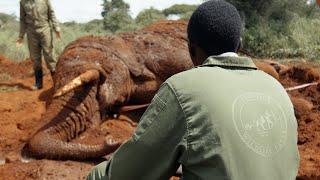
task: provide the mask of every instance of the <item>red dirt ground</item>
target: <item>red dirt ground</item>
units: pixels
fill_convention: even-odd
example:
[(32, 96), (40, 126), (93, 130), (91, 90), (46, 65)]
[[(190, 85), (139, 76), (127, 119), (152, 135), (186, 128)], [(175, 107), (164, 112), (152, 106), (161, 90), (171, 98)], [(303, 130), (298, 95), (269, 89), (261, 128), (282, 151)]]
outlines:
[[(41, 115), (45, 112), (46, 106), (46, 102), (51, 95), (52, 80), (49, 76), (45, 76), (43, 91), (32, 91), (31, 87), (33, 84), (32, 65), (31, 61), (25, 61), (18, 63), (14, 63), (5, 59), (3, 56), (0, 56), (0, 159), (0, 179), (83, 179), (89, 171), (97, 162), (58, 161), (46, 160), (33, 160), (22, 158), (20, 154), (21, 150), (30, 137), (42, 126), (48, 122), (40, 122)], [(320, 179), (320, 85), (290, 92), (295, 107), (299, 125), (299, 146), (301, 161), (298, 179)], [(319, 74), (317, 70), (306, 64), (301, 63), (299, 64), (290, 64), (288, 70), (280, 70), (278, 75), (281, 82), (285, 87), (289, 87), (310, 82), (319, 81)], [(98, 131), (93, 136), (109, 133), (118, 138), (123, 139), (129, 138), (134, 131), (135, 125), (126, 121), (110, 120), (104, 123)]]

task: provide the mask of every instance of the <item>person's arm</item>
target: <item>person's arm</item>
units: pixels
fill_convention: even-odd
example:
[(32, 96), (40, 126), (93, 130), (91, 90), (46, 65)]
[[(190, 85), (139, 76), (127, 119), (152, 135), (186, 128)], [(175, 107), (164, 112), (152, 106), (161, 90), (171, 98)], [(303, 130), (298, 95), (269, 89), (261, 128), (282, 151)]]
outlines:
[(55, 15), (55, 13), (51, 4), (50, 0), (47, 0), (48, 10), (48, 17), (51, 22), (52, 22), (53, 28), (55, 32), (60, 34), (60, 30), (61, 30), (59, 26), (59, 24)]
[(94, 168), (90, 173), (87, 178), (89, 180), (106, 179), (111, 180), (125, 180), (138, 179), (142, 180), (157, 179), (168, 179), (173, 175), (174, 175), (180, 164), (186, 158), (187, 144), (187, 125), (184, 113), (172, 88), (168, 84), (164, 84), (154, 98), (151, 104), (143, 115), (139, 124), (132, 138), (120, 147), (109, 161), (103, 163)]
[(23, 39), (26, 32), (26, 23), (25, 19), (26, 15), (24, 8), (21, 2), (20, 3), (20, 28), (19, 39), (17, 40), (21, 40)]

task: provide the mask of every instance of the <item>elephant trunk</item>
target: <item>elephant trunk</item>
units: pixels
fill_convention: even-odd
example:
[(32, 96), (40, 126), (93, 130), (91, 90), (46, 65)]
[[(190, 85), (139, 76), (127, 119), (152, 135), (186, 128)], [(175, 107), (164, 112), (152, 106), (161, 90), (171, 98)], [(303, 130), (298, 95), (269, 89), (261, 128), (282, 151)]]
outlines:
[(45, 132), (40, 132), (33, 137), (28, 145), (28, 150), (32, 156), (37, 158), (60, 159), (70, 159), (81, 160), (97, 158), (115, 151), (120, 145), (120, 144), (111, 140), (106, 140), (105, 143), (95, 145), (79, 144), (80, 143), (67, 142), (60, 139), (59, 136), (52, 136)]
[(95, 127), (101, 123), (101, 117), (99, 104), (96, 96), (99, 83), (87, 84), (83, 89), (79, 89), (53, 100), (51, 104), (50, 104), (46, 113), (43, 117), (42, 120), (50, 122), (42, 128), (31, 138), (26, 147), (27, 152), (32, 156), (38, 158), (61, 159), (88, 159), (102, 156), (114, 151), (120, 144), (115, 143), (110, 140), (105, 140), (102, 142), (95, 144), (84, 144), (77, 142), (73, 142), (71, 141), (89, 128)]

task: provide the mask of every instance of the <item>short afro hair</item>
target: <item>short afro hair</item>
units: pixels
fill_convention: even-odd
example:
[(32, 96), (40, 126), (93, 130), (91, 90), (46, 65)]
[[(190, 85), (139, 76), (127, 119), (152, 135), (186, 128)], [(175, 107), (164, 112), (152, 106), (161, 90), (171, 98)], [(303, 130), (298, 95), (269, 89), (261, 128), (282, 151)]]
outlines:
[(242, 24), (240, 16), (237, 10), (234, 6), (227, 2), (223, 0), (209, 0), (198, 7), (192, 15), (189, 22), (188, 27), (188, 38), (190, 43), (195, 43), (206, 52), (208, 56), (215, 55), (219, 55), (226, 52), (236, 52), (240, 45), (241, 28)]

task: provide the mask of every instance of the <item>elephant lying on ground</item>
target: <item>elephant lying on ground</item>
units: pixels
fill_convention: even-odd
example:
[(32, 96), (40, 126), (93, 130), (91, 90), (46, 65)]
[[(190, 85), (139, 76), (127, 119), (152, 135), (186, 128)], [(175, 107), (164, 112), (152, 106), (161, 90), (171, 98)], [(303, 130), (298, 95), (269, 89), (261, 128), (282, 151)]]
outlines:
[[(118, 113), (121, 107), (129, 105), (139, 105), (149, 103), (160, 86), (166, 79), (175, 74), (193, 67), (188, 51), (186, 32), (187, 22), (181, 21), (164, 21), (152, 25), (138, 31), (130, 33), (125, 33), (114, 36), (97, 37), (91, 36), (81, 38), (73, 42), (67, 46), (59, 58), (59, 60), (54, 78), (54, 98), (49, 105), (45, 114), (43, 115), (42, 120), (49, 123), (40, 129), (30, 140), (25, 148), (32, 156), (38, 158), (61, 159), (89, 159), (101, 157), (116, 150), (122, 142), (117, 142), (111, 137), (102, 142), (96, 143), (92, 142), (86, 143), (77, 142), (72, 141), (86, 131), (89, 132), (100, 125), (104, 121), (106, 116), (111, 114)], [(269, 63), (257, 64), (263, 70), (277, 78), (278, 74)]]
[(77, 143), (71, 141), (80, 136), (80, 134), (101, 124), (108, 114), (117, 113), (120, 107), (127, 105), (136, 105), (149, 103), (161, 84), (168, 78), (174, 74), (194, 67), (188, 53), (186, 30), (187, 22), (181, 21), (165, 21), (150, 26), (138, 31), (131, 33), (127, 33), (111, 36), (98, 37), (90, 36), (81, 38), (69, 44), (59, 58), (54, 79), (54, 97), (42, 119), (49, 123), (40, 129), (30, 140), (25, 148), (31, 155), (37, 158), (64, 159), (87, 159), (100, 157), (114, 151), (122, 142), (115, 142), (111, 139), (106, 140), (102, 143), (95, 144)]

